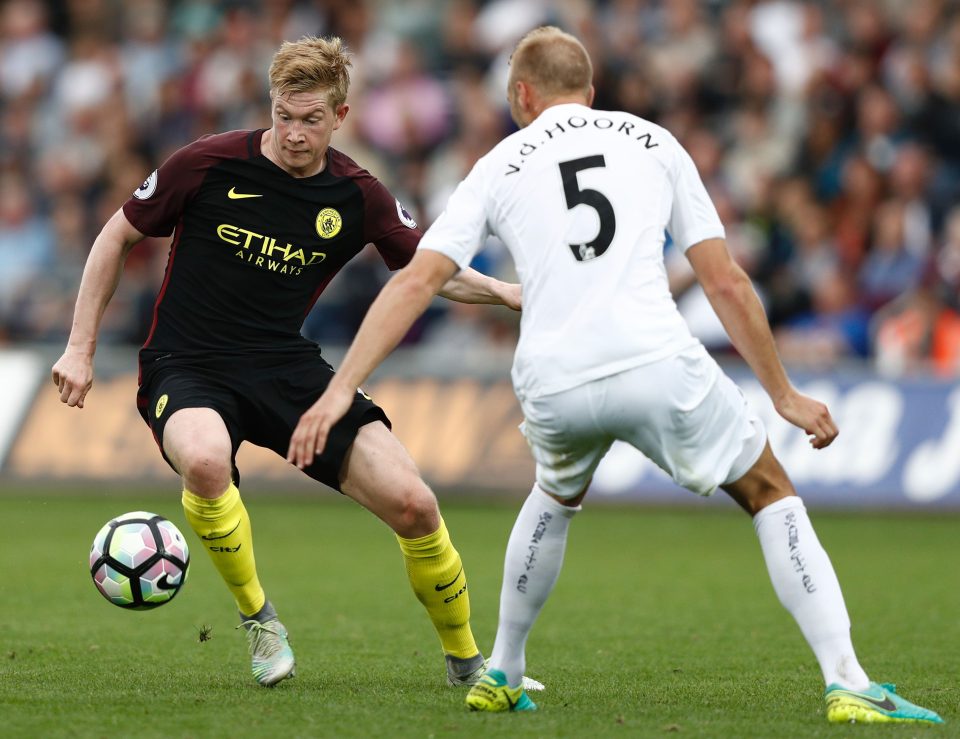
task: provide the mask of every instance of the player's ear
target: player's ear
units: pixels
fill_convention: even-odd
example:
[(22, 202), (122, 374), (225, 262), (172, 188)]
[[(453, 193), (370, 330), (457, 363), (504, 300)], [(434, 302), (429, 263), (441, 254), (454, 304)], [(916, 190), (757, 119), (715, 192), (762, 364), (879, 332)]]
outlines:
[(339, 128), (342, 124), (348, 113), (350, 108), (349, 104), (344, 103), (337, 107), (336, 112), (336, 117), (335, 122), (333, 128), (335, 130)]
[(525, 111), (529, 110), (532, 104), (532, 97), (533, 91), (530, 85), (526, 82), (522, 80), (518, 80), (515, 82), (516, 88), (516, 92), (518, 104), (521, 109)]
[(592, 107), (593, 102), (595, 97), (595, 89), (593, 85), (590, 85), (588, 92), (586, 102), (587, 107)]

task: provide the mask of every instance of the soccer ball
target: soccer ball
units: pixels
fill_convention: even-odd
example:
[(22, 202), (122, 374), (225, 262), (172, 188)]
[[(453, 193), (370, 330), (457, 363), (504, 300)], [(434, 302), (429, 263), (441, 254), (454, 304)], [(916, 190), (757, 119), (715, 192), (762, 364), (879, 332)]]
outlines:
[(159, 515), (141, 511), (135, 511), (116, 517), (103, 526), (97, 534), (91, 548), (89, 562), (91, 575), (98, 590), (108, 601), (123, 608), (145, 610), (165, 604), (174, 598), (186, 580), (189, 563), (189, 551), (184, 537), (173, 523)]

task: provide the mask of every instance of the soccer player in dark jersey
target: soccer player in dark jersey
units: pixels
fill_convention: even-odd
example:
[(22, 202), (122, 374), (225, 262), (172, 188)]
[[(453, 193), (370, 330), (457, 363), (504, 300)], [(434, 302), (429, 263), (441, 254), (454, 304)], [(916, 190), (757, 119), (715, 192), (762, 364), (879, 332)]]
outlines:
[[(165, 276), (156, 301), (152, 327), (140, 354), (138, 406), (164, 456), (182, 478), (185, 516), (235, 598), (249, 640), (254, 678), (264, 686), (294, 675), (294, 660), (285, 629), (257, 579), (250, 520), (239, 494), (235, 454), (243, 440), (286, 454), (297, 420), (319, 397), (334, 373), (317, 346), (300, 335), (302, 321), (333, 276), (370, 242), (392, 270), (410, 262), (422, 233), (410, 215), (375, 177), (328, 144), (348, 113), (349, 56), (339, 39), (306, 38), (280, 46), (269, 69), (272, 127), (263, 130), (237, 131), (204, 137), (174, 153), (107, 222), (91, 249), (81, 282), (69, 342), (51, 372), (63, 403), (82, 408), (93, 381), (93, 359), (100, 320), (119, 280), (127, 253), (145, 236), (173, 236)], [(349, 496), (383, 520), (395, 531), (412, 587), (438, 632), (451, 684), (470, 684), (483, 672), (483, 659), (471, 634), (466, 578), (431, 491), (390, 429), (386, 414), (358, 389), (346, 418), (335, 428), (326, 451), (302, 471)], [(445, 287), (446, 298), (520, 308), (520, 288), (468, 270)]]

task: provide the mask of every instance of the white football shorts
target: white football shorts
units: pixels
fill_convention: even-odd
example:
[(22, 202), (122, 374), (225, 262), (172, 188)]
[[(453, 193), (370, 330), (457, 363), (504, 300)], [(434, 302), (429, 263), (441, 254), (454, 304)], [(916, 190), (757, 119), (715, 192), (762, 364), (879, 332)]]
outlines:
[(526, 421), (520, 427), (531, 447), (537, 466), (537, 480), (543, 489), (562, 498), (575, 497), (588, 485), (600, 461), (616, 439), (629, 443), (669, 474), (677, 484), (703, 496), (712, 494), (718, 486), (738, 480), (755, 464), (766, 444), (766, 431), (759, 417), (751, 410), (741, 390), (722, 370), (701, 345), (669, 357), (554, 394), (532, 398), (519, 398)]

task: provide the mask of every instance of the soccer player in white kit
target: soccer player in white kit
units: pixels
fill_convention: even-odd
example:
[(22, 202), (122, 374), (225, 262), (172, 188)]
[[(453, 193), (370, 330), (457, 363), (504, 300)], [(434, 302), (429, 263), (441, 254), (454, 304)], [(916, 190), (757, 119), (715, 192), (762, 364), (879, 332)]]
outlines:
[(729, 258), (721, 222), (690, 157), (667, 130), (626, 112), (593, 110), (592, 66), (580, 41), (556, 28), (543, 26), (522, 38), (512, 56), (508, 92), (512, 117), (522, 129), (506, 138), (475, 165), (421, 241), (413, 261), (390, 281), (372, 306), (339, 371), (321, 399), (302, 417), (292, 437), (288, 460), (308, 465), (366, 377), (397, 344), (448, 278), (467, 266), (488, 233), (498, 235), (511, 252), (523, 288), (523, 314), (511, 378), (525, 417), (523, 428), (537, 463), (537, 480), (519, 514), (507, 545), (497, 635), (488, 671), (467, 695), (467, 705), (476, 710), (513, 711), (536, 709), (521, 686), (527, 637), (559, 574), (570, 521), (579, 510), (596, 467), (615, 439), (632, 444), (693, 493), (708, 495), (720, 486), (752, 517), (776, 594), (798, 624), (818, 660), (826, 685), (827, 718), (832, 721), (941, 723), (941, 717), (898, 696), (892, 686), (872, 682), (859, 664), (851, 642), (849, 619), (834, 570), (792, 485), (767, 443), (765, 430), (736, 387), (688, 330), (669, 292), (663, 259), (665, 232), (684, 251), (730, 337), (771, 398), (779, 414), (807, 433), (815, 450), (828, 446), (839, 433), (826, 406), (794, 389), (778, 357), (765, 314), (747, 275)]

